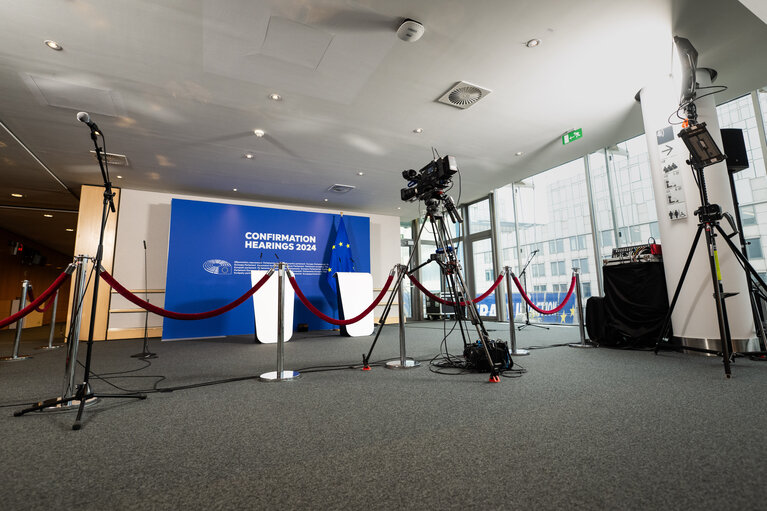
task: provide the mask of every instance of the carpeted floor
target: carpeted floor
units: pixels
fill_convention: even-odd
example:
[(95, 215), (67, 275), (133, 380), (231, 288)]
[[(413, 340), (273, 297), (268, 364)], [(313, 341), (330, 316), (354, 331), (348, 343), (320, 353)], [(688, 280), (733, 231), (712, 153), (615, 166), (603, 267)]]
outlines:
[[(54, 397), (62, 391), (65, 349), (43, 352), (32, 349), (47, 342), (47, 329), (25, 330), (21, 350), (35, 358), (0, 365), (0, 426), (4, 440), (0, 500), (3, 509), (451, 509), (764, 509), (761, 481), (767, 464), (763, 442), (767, 413), (767, 363), (739, 358), (733, 366), (733, 379), (725, 379), (720, 359), (695, 355), (561, 347), (533, 350), (530, 356), (514, 358), (527, 372), (491, 385), (484, 373), (440, 374), (430, 371), (428, 362), (411, 370), (305, 370), (297, 381), (265, 384), (254, 379), (152, 394), (146, 400), (106, 399), (86, 409), (82, 431), (72, 431), (73, 412), (35, 413), (16, 418), (14, 405)], [(141, 340), (95, 343), (92, 368), (97, 374), (131, 371), (107, 381), (127, 389), (167, 388), (229, 378), (256, 376), (276, 368), (276, 346), (255, 344), (250, 337), (149, 343), (158, 356), (151, 364), (129, 357), (141, 350)], [(331, 331), (299, 335), (285, 345), (285, 369), (358, 364), (373, 338), (344, 338)], [(406, 327), (408, 355), (426, 361), (438, 353), (442, 336), (441, 323), (416, 323)], [(556, 327), (546, 330), (527, 327), (517, 336), (520, 348), (578, 341), (578, 328)], [(375, 361), (398, 357), (397, 327), (386, 327), (372, 357)], [(508, 324), (488, 324), (493, 336), (508, 340)], [(13, 332), (0, 332), (2, 354), (10, 354)], [(95, 391), (118, 392), (104, 381), (91, 378)], [(462, 343), (455, 333), (449, 340), (450, 351), (459, 355)]]

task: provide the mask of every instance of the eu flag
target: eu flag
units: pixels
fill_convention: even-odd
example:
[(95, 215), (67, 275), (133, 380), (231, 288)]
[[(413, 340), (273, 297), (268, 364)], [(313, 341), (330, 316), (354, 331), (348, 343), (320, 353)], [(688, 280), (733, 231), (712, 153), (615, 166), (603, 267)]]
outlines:
[(335, 272), (349, 272), (354, 270), (353, 259), (351, 253), (351, 248), (347, 232), (344, 223), (343, 216), (341, 216), (336, 235), (335, 241), (332, 246), (327, 275), (328, 282), (332, 289), (336, 292), (336, 283)]

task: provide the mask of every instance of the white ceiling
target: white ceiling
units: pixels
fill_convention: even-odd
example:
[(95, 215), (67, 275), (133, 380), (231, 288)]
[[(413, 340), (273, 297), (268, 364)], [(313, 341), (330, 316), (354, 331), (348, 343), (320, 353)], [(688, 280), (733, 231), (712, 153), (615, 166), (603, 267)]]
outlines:
[[(87, 111), (107, 136), (107, 151), (127, 155), (130, 167), (111, 167), (114, 184), (121, 187), (326, 207), (337, 210), (399, 215), (407, 219), (418, 216), (417, 205), (400, 202), (401, 170), (423, 167), (432, 157), (432, 146), (441, 154), (455, 155), (462, 170), (461, 202), (476, 199), (491, 190), (643, 132), (635, 93), (655, 77), (670, 72), (671, 34), (688, 37), (700, 52), (699, 65), (719, 70), (719, 83), (730, 86), (719, 102), (767, 85), (767, 26), (737, 0), (590, 0), (586, 2), (510, 0), (117, 0), (109, 2), (78, 0), (37, 0), (0, 2), (0, 120), (49, 170), (45, 169), (4, 130), (0, 128), (0, 226), (71, 254), (74, 236), (63, 231), (64, 224), (74, 226), (76, 215), (56, 212), (53, 219), (41, 217), (43, 212), (3, 208), (8, 205), (76, 211), (80, 185), (101, 183), (87, 128), (75, 119), (77, 111)], [(493, 92), (464, 111), (435, 102), (450, 87), (463, 79)], [(411, 44), (396, 39), (396, 28), (407, 17), (419, 20), (427, 28), (422, 40)], [(560, 136), (572, 128), (583, 128), (583, 139), (563, 147)], [(357, 187), (342, 196), (325, 191), (337, 182)], [(56, 53), (42, 44), (45, 39), (57, 40), (65, 49)], [(537, 49), (524, 46), (530, 38), (542, 39)], [(282, 95), (282, 102), (268, 99), (273, 91)], [(267, 133), (260, 139), (252, 133), (257, 127)], [(23, 199), (10, 198), (14, 190), (26, 195)]]

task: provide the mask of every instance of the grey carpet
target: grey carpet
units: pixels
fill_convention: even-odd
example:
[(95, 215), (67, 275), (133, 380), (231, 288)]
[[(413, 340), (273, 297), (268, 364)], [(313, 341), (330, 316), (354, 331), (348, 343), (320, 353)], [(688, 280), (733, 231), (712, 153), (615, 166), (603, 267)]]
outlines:
[[(74, 413), (35, 413), (15, 419), (11, 414), (20, 407), (0, 407), (0, 426), (4, 440), (0, 499), (3, 509), (361, 509), (755, 509), (764, 507), (760, 481), (767, 465), (763, 446), (767, 364), (740, 358), (733, 366), (733, 379), (725, 380), (720, 359), (695, 355), (560, 347), (536, 350), (514, 361), (528, 372), (491, 385), (484, 374), (441, 375), (424, 367), (401, 371), (384, 369), (307, 372), (294, 382), (262, 383), (255, 379), (151, 395), (145, 400), (104, 400), (86, 409), (82, 431), (70, 431)], [(252, 376), (275, 369), (276, 346), (255, 344), (246, 336), (220, 339), (149, 343), (160, 358), (131, 376), (165, 375), (161, 388), (219, 379)], [(30, 402), (58, 395), (63, 378), (65, 353), (32, 351), (40, 342), (25, 334), (22, 351), (33, 352), (33, 360), (0, 364), (0, 404)], [(285, 345), (285, 369), (359, 363), (373, 337), (349, 339), (331, 333), (303, 334)], [(148, 365), (128, 356), (141, 350), (141, 340), (95, 343), (92, 369), (97, 373), (131, 370)], [(425, 360), (438, 352), (442, 334), (439, 322), (407, 325), (407, 354)], [(519, 335), (519, 347), (578, 341), (577, 328), (559, 327), (548, 330), (525, 328)], [(397, 328), (386, 326), (372, 359), (397, 358)], [(110, 379), (123, 388), (150, 388), (157, 378)], [(495, 337), (508, 339), (508, 325), (488, 324)], [(10, 352), (10, 332), (0, 332), (0, 349)], [(114, 392), (115, 388), (92, 378), (95, 391)], [(458, 354), (461, 340), (454, 334), (448, 344)]]

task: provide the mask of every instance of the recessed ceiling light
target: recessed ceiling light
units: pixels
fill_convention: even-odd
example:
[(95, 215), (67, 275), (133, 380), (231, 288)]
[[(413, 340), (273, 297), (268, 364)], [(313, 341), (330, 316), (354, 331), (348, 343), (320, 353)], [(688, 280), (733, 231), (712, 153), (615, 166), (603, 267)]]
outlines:
[(53, 40), (45, 40), (44, 43), (47, 46), (51, 49), (56, 51), (60, 51), (64, 49), (63, 48), (60, 44)]
[(364, 176), (365, 174), (364, 172), (360, 171), (356, 173), (358, 174), (356, 175), (360, 176)]
[(54, 216), (51, 214), (44, 214), (43, 216), (47, 218), (51, 218)]
[(254, 154), (252, 153), (244, 153), (242, 157), (246, 159), (252, 159), (254, 158)]
[(280, 101), (282, 100), (282, 96), (276, 93), (272, 93), (268, 96), (270, 100), (276, 101)]
[(265, 134), (264, 130), (259, 129), (255, 129), (254, 132), (254, 134), (258, 137), (263, 137)]
[(419, 134), (423, 132), (423, 129), (421, 128), (417, 128), (413, 130), (414, 133)]
[(324, 203), (325, 202), (328, 202), (329, 199), (325, 198), (323, 198)]
[(237, 188), (233, 188), (232, 190), (233, 192), (237, 192), (239, 190)]
[(515, 154), (515, 156), (521, 156), (525, 153), (521, 151), (517, 151)]
[(121, 175), (117, 175), (116, 177), (117, 179), (121, 179), (124, 177)]
[(23, 198), (23, 194), (15, 193), (11, 193), (11, 196), (15, 198)]
[(66, 231), (69, 232), (74, 232), (74, 229), (70, 228), (67, 228)]
[(401, 207), (397, 207), (397, 210), (401, 210)]
[(538, 46), (541, 44), (541, 40), (539, 39), (534, 38), (527, 41), (525, 44), (528, 48), (533, 48)]

